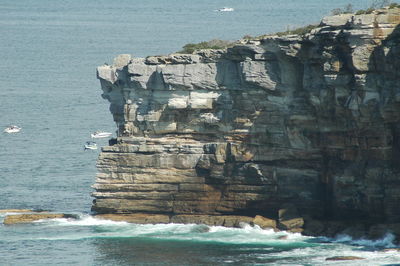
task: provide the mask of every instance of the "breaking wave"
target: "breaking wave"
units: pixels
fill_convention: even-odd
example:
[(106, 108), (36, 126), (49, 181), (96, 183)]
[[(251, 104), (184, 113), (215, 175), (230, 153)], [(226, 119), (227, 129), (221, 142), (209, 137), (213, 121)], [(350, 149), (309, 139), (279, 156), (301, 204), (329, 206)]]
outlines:
[[(394, 265), (400, 261), (400, 253), (394, 243), (394, 235), (388, 234), (378, 240), (354, 239), (346, 235), (340, 235), (334, 238), (318, 237), (306, 237), (298, 233), (278, 232), (271, 230), (264, 230), (257, 226), (251, 226), (243, 223), (242, 228), (230, 228), (219, 226), (212, 226), (193, 224), (134, 224), (125, 222), (105, 220), (81, 214), (78, 219), (64, 218), (41, 220), (31, 224), (24, 225), (17, 230), (10, 228), (15, 234), (3, 240), (11, 245), (15, 245), (24, 241), (36, 241), (48, 243), (55, 241), (65, 243), (72, 241), (80, 243), (87, 243), (87, 240), (99, 241), (103, 244), (106, 239), (119, 242), (132, 241), (146, 245), (157, 242), (167, 246), (182, 245), (182, 243), (196, 243), (210, 245), (228, 245), (237, 252), (246, 254), (252, 259), (262, 261), (273, 261), (279, 265), (285, 264), (320, 265)], [(353, 256), (363, 258), (357, 261), (326, 261), (326, 258), (336, 256)], [(225, 258), (222, 262), (226, 264), (240, 262), (240, 255)], [(17, 232), (21, 230), (23, 234)]]
[[(35, 223), (47, 228), (53, 228), (63, 227), (66, 233), (51, 237), (39, 238), (42, 240), (75, 240), (91, 238), (150, 238), (164, 240), (210, 242), (233, 244), (285, 245), (289, 245), (309, 246), (315, 244), (303, 241), (309, 238), (297, 233), (279, 232), (275, 232), (272, 230), (264, 230), (257, 226), (244, 225), (243, 228), (230, 228), (219, 226), (212, 226), (192, 224), (135, 224), (123, 222), (98, 219), (88, 215), (84, 215), (77, 219), (61, 218), (46, 220), (40, 220)], [(81, 227), (89, 229), (85, 231), (79, 230), (79, 234), (72, 233), (76, 227)]]
[(350, 236), (345, 234), (340, 234), (333, 239), (331, 241), (335, 243), (342, 243), (360, 246), (363, 246), (377, 248), (394, 248), (397, 246), (394, 244), (395, 236), (391, 233), (386, 233), (381, 239), (373, 240), (365, 239), (367, 238), (354, 239)]

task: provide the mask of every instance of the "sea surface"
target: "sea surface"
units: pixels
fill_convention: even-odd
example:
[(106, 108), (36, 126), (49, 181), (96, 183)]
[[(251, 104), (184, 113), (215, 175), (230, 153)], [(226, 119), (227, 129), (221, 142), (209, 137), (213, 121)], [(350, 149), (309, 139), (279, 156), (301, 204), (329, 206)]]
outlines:
[[(57, 219), (7, 227), (0, 223), (0, 265), (285, 265), (400, 265), (400, 252), (384, 249), (394, 247), (392, 234), (378, 241), (355, 240), (343, 235), (332, 239), (305, 237), (297, 234), (277, 233), (248, 226), (236, 229), (219, 227), (204, 228), (200, 225), (139, 225), (97, 220), (89, 216), (92, 199), (90, 195), (95, 180), (96, 160), (100, 150), (84, 151), (83, 144), (90, 139), (90, 133), (99, 130), (114, 132), (116, 128), (111, 116), (108, 103), (101, 98), (100, 84), (96, 78), (96, 66), (111, 62), (117, 54), (128, 53), (138, 57), (171, 53), (180, 50), (183, 45), (213, 39), (237, 40), (246, 35), (254, 36), (280, 31), (318, 22), (333, 9), (351, 3), (356, 8), (368, 8), (372, 0), (281, 0), (141, 0), (0, 0), (0, 131), (13, 123), (23, 128), (20, 133), (14, 134), (0, 133), (0, 209), (17, 208), (39, 209), (78, 214), (79, 220)], [(328, 262), (325, 258), (342, 255), (362, 257), (366, 260), (348, 262)], [(233, 7), (234, 12), (216, 12), (221, 7)], [(107, 145), (107, 139), (97, 140), (99, 146)], [(0, 214), (1, 222), (6, 214)]]

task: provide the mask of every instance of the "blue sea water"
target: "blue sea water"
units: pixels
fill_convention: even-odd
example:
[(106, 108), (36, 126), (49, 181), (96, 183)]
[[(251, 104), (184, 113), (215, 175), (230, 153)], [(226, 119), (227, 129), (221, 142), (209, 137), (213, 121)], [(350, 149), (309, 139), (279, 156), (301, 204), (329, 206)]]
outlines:
[[(19, 134), (0, 134), (0, 209), (17, 208), (41, 209), (79, 214), (81, 218), (77, 221), (58, 219), (26, 225), (10, 226), (0, 225), (0, 265), (255, 265), (313, 265), (330, 264), (324, 259), (330, 256), (353, 255), (367, 258), (362, 261), (353, 261), (353, 265), (386, 265), (400, 263), (400, 253), (395, 251), (383, 251), (383, 247), (391, 247), (391, 235), (379, 241), (355, 241), (342, 236), (336, 239), (310, 238), (290, 233), (287, 240), (278, 239), (283, 234), (249, 227), (238, 229), (212, 227), (209, 232), (201, 232), (196, 225), (136, 225), (96, 220), (88, 216), (91, 205), (91, 186), (95, 181), (97, 151), (83, 151), (83, 144), (90, 139), (90, 133), (99, 129), (114, 132), (115, 126), (106, 101), (101, 98), (100, 86), (96, 78), (95, 68), (122, 53), (129, 53), (135, 56), (166, 54), (180, 50), (184, 44), (217, 38), (235, 41), (245, 35), (261, 35), (317, 22), (332, 9), (352, 3), (355, 8), (368, 8), (372, 0), (291, 0), (283, 1), (261, 0), (201, 0), (197, 1), (179, 0), (121, 0), (117, 1), (95, 0), (0, 0), (0, 130), (14, 123), (23, 128)], [(218, 12), (214, 10), (225, 6), (234, 8), (235, 12)], [(107, 144), (107, 140), (98, 140), (100, 146)]]

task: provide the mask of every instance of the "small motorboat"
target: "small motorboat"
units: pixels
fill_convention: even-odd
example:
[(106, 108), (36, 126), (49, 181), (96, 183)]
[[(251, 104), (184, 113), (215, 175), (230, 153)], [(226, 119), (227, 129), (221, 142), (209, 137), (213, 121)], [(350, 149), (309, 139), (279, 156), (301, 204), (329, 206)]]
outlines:
[(4, 130), (5, 133), (16, 133), (20, 132), (21, 128), (17, 126), (13, 125), (10, 126), (5, 129)]
[(230, 12), (234, 11), (234, 8), (226, 7), (224, 7), (219, 9), (216, 11), (223, 12)]
[(88, 141), (84, 146), (84, 150), (95, 150), (97, 149), (97, 145), (96, 143), (92, 141)]
[(112, 136), (112, 133), (108, 132), (101, 131), (97, 131), (91, 134), (91, 138), (106, 138)]

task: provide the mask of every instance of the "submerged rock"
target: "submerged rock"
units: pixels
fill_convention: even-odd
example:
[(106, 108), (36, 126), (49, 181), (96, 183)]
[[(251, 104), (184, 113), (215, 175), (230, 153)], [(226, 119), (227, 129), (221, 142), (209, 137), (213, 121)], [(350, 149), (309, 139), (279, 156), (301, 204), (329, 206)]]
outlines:
[(191, 229), (191, 232), (198, 233), (205, 233), (210, 231), (210, 227), (206, 225), (200, 224), (201, 225), (197, 225)]
[(326, 258), (326, 261), (338, 261), (355, 260), (361, 260), (365, 259), (365, 258), (354, 256), (336, 256), (332, 257)]

